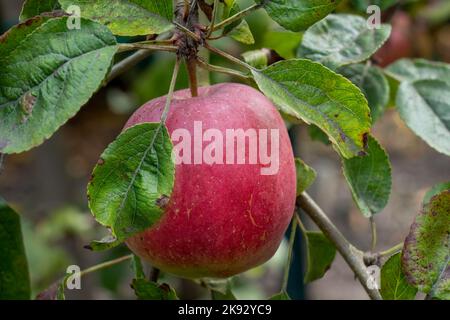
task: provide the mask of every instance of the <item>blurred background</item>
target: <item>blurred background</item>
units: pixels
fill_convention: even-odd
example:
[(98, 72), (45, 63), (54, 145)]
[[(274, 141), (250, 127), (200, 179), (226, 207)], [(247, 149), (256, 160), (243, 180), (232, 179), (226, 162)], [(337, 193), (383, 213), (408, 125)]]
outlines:
[[(25, 244), (29, 261), (33, 290), (36, 294), (63, 276), (68, 265), (76, 264), (83, 268), (129, 253), (125, 246), (104, 253), (94, 253), (82, 248), (91, 240), (100, 238), (105, 232), (93, 219), (87, 207), (86, 187), (91, 171), (105, 147), (114, 140), (133, 111), (148, 100), (166, 94), (174, 61), (171, 55), (155, 54), (100, 90), (87, 105), (49, 140), (39, 147), (22, 154), (5, 157), (0, 179), (0, 194), (23, 215)], [(378, 229), (378, 250), (384, 249), (403, 241), (415, 216), (419, 210), (423, 195), (434, 184), (450, 180), (450, 159), (429, 147), (406, 127), (394, 110), (389, 109), (374, 126), (373, 133), (386, 149), (392, 163), (393, 186), (389, 204), (375, 219)], [(405, 0), (383, 12), (383, 20), (393, 24), (391, 39), (374, 58), (382, 67), (402, 57), (418, 57), (450, 63), (450, 0)], [(342, 174), (338, 155), (329, 147), (311, 136), (306, 126), (300, 125), (291, 128), (295, 152), (319, 174), (309, 192), (349, 240), (365, 250), (370, 248), (370, 227), (367, 219), (362, 216), (352, 201), (350, 192)], [(291, 270), (290, 291), (292, 298), (325, 299), (366, 299), (368, 297), (338, 253), (331, 268), (323, 278), (303, 288), (302, 279), (301, 251), (297, 255)], [(247, 46), (230, 39), (216, 41), (216, 45), (237, 56), (245, 51), (265, 47), (274, 49), (284, 57), (293, 57), (302, 35), (283, 30), (268, 18), (264, 12), (258, 11), (247, 18), (257, 45)], [(82, 281), (83, 290), (66, 292), (69, 299), (135, 299), (129, 284), (133, 275), (129, 263), (123, 263), (106, 270), (84, 277)], [(275, 257), (266, 264), (232, 279), (233, 290), (238, 298), (258, 299), (270, 296), (279, 291), (288, 246), (284, 242)], [(2, 33), (18, 22), (18, 18), (23, 0), (0, 0), (0, 28)], [(192, 299), (208, 297), (208, 292), (195, 284), (164, 275), (162, 280), (175, 286), (180, 297)], [(368, 0), (343, 0), (337, 11), (364, 15), (368, 4), (380, 2)], [(226, 76), (211, 74), (211, 82), (239, 81)], [(184, 69), (177, 82), (177, 88), (186, 88), (188, 83)], [(227, 62), (211, 56), (211, 63), (227, 66)], [(252, 1), (238, 1), (244, 7)], [(315, 227), (306, 219), (306, 224), (311, 228)]]

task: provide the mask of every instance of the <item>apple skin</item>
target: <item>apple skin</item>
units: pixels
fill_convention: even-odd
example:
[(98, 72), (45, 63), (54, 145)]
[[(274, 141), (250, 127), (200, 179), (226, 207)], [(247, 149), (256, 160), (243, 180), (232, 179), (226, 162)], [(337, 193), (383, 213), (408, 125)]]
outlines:
[(413, 53), (412, 36), (413, 25), (412, 21), (408, 14), (400, 11), (395, 13), (391, 21), (392, 30), (389, 38), (385, 44), (375, 53), (374, 58), (380, 67), (385, 67), (394, 62), (402, 58), (412, 57)]
[[(219, 129), (225, 138), (225, 129), (279, 129), (279, 171), (273, 175), (260, 175), (261, 164), (224, 164), (176, 164), (175, 169), (175, 178), (173, 192), (162, 217), (157, 223), (145, 231), (130, 238), (126, 242), (129, 248), (141, 258), (163, 271), (187, 278), (200, 278), (204, 277), (223, 278), (238, 274), (263, 263), (273, 256), (280, 244), (294, 211), (296, 195), (296, 174), (292, 148), (285, 125), (278, 112), (270, 101), (258, 91), (246, 85), (228, 83), (199, 88), (199, 96), (192, 98), (188, 90), (175, 91), (166, 123), (170, 135), (176, 128), (186, 128), (193, 135), (194, 121), (202, 121), (203, 131), (210, 128)], [(150, 101), (137, 110), (128, 121), (125, 128), (144, 122), (159, 122), (166, 98), (161, 97)]]

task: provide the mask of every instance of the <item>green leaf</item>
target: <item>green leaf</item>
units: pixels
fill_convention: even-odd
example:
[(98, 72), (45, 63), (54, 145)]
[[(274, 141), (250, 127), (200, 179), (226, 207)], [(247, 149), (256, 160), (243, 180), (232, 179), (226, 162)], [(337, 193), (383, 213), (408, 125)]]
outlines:
[(445, 183), (440, 183), (432, 187), (425, 195), (423, 200), (423, 204), (428, 203), (431, 199), (434, 196), (446, 190), (450, 190), (450, 182), (443, 182)]
[(304, 280), (305, 284), (323, 277), (326, 272), (330, 267), (335, 257), (336, 250), (333, 244), (324, 236), (322, 232), (311, 231), (307, 231), (304, 235), (307, 249), (307, 269), (305, 273)]
[(405, 243), (402, 253), (402, 267), (409, 283), (425, 293), (431, 293), (436, 292), (436, 288), (442, 285), (441, 281), (447, 281), (450, 256), (450, 190), (446, 190), (432, 197), (429, 202), (425, 203), (421, 212), (416, 218), (405, 241)]
[(258, 69), (261, 69), (268, 66), (268, 55), (270, 54), (270, 50), (264, 48), (262, 49), (261, 49), (249, 51), (242, 53), (242, 57), (243, 57), (245, 62), (254, 67)]
[(116, 35), (127, 36), (131, 36), (153, 34), (159, 34), (170, 30), (175, 26), (172, 24), (173, 6), (172, 0), (159, 0), (155, 1), (141, 0), (58, 0), (65, 11), (71, 6), (75, 5), (80, 7), (82, 17), (95, 20), (105, 25)]
[(400, 116), (410, 129), (432, 147), (438, 151), (450, 156), (450, 84), (439, 80), (418, 80), (413, 82), (403, 82), (399, 87), (396, 99), (396, 103)]
[[(254, 38), (249, 26), (247, 22), (243, 19), (239, 19), (224, 27), (222, 34), (224, 36), (229, 36), (235, 40), (242, 43), (247, 45), (254, 44)], [(235, 0), (228, 0), (224, 2), (224, 6), (222, 16), (222, 21), (236, 14), (241, 11), (239, 6)]]
[(0, 286), (0, 300), (25, 300), (30, 299), (31, 295), (30, 288), (30, 282), (27, 259), (23, 243), (20, 219), (20, 216), (6, 204), (2, 198), (0, 198)]
[(317, 63), (303, 59), (292, 59), (278, 62), (261, 71), (252, 70), (253, 76), (262, 92), (278, 106), (282, 112), (311, 124), (315, 124), (325, 132), (343, 157), (348, 158), (355, 156), (364, 149), (364, 138), (369, 132), (371, 123), (367, 101), (359, 89), (343, 76), (339, 75)]
[(55, 10), (60, 9), (60, 6), (58, 0), (26, 0), (23, 4), (19, 19), (22, 22), (26, 20), (39, 15), (45, 13), (51, 12)]
[(245, 20), (242, 20), (240, 24), (228, 33), (228, 37), (229, 36), (235, 40), (244, 44), (251, 45), (249, 44), (254, 44), (255, 42), (253, 35), (248, 24)]
[(301, 46), (299, 47), (298, 56), (310, 59), (319, 62), (332, 69), (336, 69), (341, 66), (361, 62), (366, 60), (380, 48), (389, 37), (391, 30), (391, 26), (386, 24), (381, 24), (379, 29), (369, 29), (365, 19), (359, 16), (347, 14), (331, 14), (321, 21), (309, 28), (304, 34)]
[(21, 43), (34, 31), (43, 24), (49, 20), (49, 17), (37, 16), (15, 26), (3, 34), (0, 38), (0, 62), (7, 57), (8, 57), (11, 51), (15, 50), (17, 46)]
[(291, 300), (291, 299), (287, 293), (283, 291), (281, 292), (276, 294), (269, 298), (268, 300)]
[(42, 19), (28, 20), (33, 22), (28, 33), (20, 29), (29, 28), (26, 24), (10, 30), (4, 43), (0, 45), (0, 115), (0, 153), (16, 153), (25, 151), (40, 144), (49, 137), (87, 102), (102, 83), (111, 65), (117, 46), (114, 36), (104, 26), (88, 20), (83, 20), (83, 27), (79, 30), (68, 30), (66, 17), (49, 20), (37, 26)]
[(372, 136), (368, 136), (368, 154), (360, 157), (355, 157), (351, 159), (343, 159), (343, 172), (351, 190), (353, 199), (358, 206), (361, 212), (364, 216), (369, 217), (381, 211), (386, 205), (388, 201), (391, 189), (392, 182), (390, 162), (385, 151), (376, 140)]
[[(222, 3), (224, 4), (222, 16), (222, 20), (224, 20), (236, 14), (241, 11), (241, 10), (236, 0), (226, 0)], [(239, 19), (224, 27), (223, 31), (222, 32), (223, 35), (226, 35), (239, 25), (240, 25), (243, 20)]]
[(296, 171), (297, 179), (297, 196), (298, 196), (303, 192), (310, 187), (316, 178), (316, 171), (312, 168), (310, 167), (299, 158), (295, 158)]
[(162, 284), (160, 285), (154, 282), (147, 281), (146, 279), (133, 279), (131, 286), (134, 290), (137, 297), (141, 300), (178, 300), (175, 290), (167, 284)]
[(429, 79), (440, 80), (446, 82), (450, 84), (450, 65), (446, 63), (424, 60), (426, 59), (400, 59), (387, 67), (385, 71), (387, 74), (398, 81), (404, 82), (405, 81), (411, 82), (417, 80), (424, 80)]
[(384, 300), (412, 300), (416, 297), (417, 289), (408, 283), (404, 274), (402, 270), (401, 263), (401, 253), (397, 253), (389, 258), (383, 266), (381, 270), (381, 288), (380, 292)]
[(150, 227), (159, 220), (163, 213), (173, 189), (174, 177), (174, 164), (172, 160), (172, 143), (166, 127), (159, 123), (144, 123), (129, 128), (120, 135), (115, 141), (110, 144), (101, 157), (93, 172), (92, 178), (88, 186), (89, 205), (93, 214), (98, 222), (111, 229), (112, 235), (116, 237), (118, 241), (122, 241), (129, 237)]
[(325, 17), (335, 9), (342, 0), (272, 0), (266, 1), (260, 0), (257, 2), (263, 2), (265, 9), (271, 18), (286, 29), (293, 31), (299, 31), (304, 30)]
[(371, 111), (372, 121), (374, 122), (382, 116), (388, 104), (390, 96), (390, 89), (388, 81), (379, 67), (360, 64), (354, 64), (339, 68), (338, 72), (343, 75), (359, 87), (366, 97)]
[(262, 47), (273, 49), (275, 51), (284, 59), (290, 59), (295, 58), (295, 52), (299, 45), (302, 38), (302, 34), (288, 31), (272, 31), (270, 30), (264, 33), (264, 37), (262, 41)]

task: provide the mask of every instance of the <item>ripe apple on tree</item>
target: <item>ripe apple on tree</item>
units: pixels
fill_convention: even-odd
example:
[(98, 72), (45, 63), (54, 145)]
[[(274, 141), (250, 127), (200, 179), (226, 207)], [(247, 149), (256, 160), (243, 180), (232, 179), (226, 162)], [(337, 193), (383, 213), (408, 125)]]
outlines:
[[(194, 137), (194, 122), (201, 122), (205, 133), (210, 129), (216, 129), (225, 136), (232, 129), (241, 129), (245, 132), (277, 129), (279, 142), (267, 138), (268, 150), (273, 150), (272, 145), (277, 142), (279, 149), (278, 169), (274, 174), (264, 175), (260, 170), (267, 166), (258, 161), (255, 165), (250, 162), (229, 164), (226, 158), (230, 153), (237, 157), (240, 151), (236, 142), (229, 150), (228, 145), (213, 139), (209, 142), (204, 141), (199, 147), (206, 151), (207, 145), (224, 148), (222, 164), (194, 163), (182, 163), (176, 165), (174, 189), (161, 220), (147, 230), (128, 239), (127, 244), (136, 254), (162, 270), (184, 277), (226, 277), (245, 271), (266, 261), (274, 254), (280, 243), (294, 211), (296, 192), (296, 180), (294, 160), (291, 145), (285, 125), (278, 112), (270, 101), (258, 91), (248, 86), (229, 83), (200, 88), (198, 97), (191, 97), (189, 90), (182, 90), (174, 93), (166, 124), (173, 141), (177, 129), (187, 129)], [(124, 128), (141, 123), (159, 121), (164, 108), (165, 96), (148, 102), (133, 114)], [(247, 134), (244, 152), (247, 160), (253, 151)], [(192, 155), (196, 152), (194, 141), (191, 145)], [(174, 141), (180, 143), (187, 141)]]
[[(210, 291), (212, 298), (234, 298), (231, 284), (222, 292), (207, 278), (224, 278), (243, 272), (268, 260), (277, 249), (290, 221), (291, 225), (288, 249), (280, 290), (270, 300), (289, 300), (291, 292), (289, 280), (292, 258), (303, 253), (297, 250), (296, 231), (301, 231), (305, 261), (304, 284), (320, 279), (330, 268), (338, 251), (371, 299), (415, 299), (419, 291), (429, 299), (449, 299), (448, 252), (450, 241), (450, 183), (442, 182), (430, 189), (424, 197), (422, 208), (405, 240), (384, 249), (378, 248), (375, 218), (388, 204), (393, 178), (388, 154), (370, 130), (391, 99), (400, 117), (415, 134), (440, 153), (450, 155), (449, 107), (450, 95), (450, 66), (446, 63), (408, 58), (383, 68), (398, 58), (411, 55), (412, 22), (405, 12), (397, 12), (390, 21), (371, 29), (363, 16), (345, 12), (339, 1), (329, 0), (301, 1), (297, 0), (255, 1), (241, 10), (239, 1), (207, 0), (147, 0), (143, 1), (25, 0), (19, 23), (0, 37), (0, 172), (4, 154), (22, 153), (40, 145), (81, 109), (100, 88), (157, 50), (173, 56), (175, 63), (167, 95), (148, 102), (131, 117), (118, 137), (105, 149), (93, 171), (87, 189), (87, 203), (96, 221), (110, 230), (107, 236), (85, 247), (95, 251), (107, 250), (125, 243), (134, 252), (90, 267), (73, 275), (77, 278), (132, 259), (134, 275), (131, 285), (138, 299), (178, 300), (175, 290), (158, 279), (158, 269), (186, 278), (201, 278), (201, 285)], [(280, 114), (289, 118), (294, 126), (310, 125), (331, 144), (340, 158), (342, 171), (356, 206), (370, 225), (371, 248), (351, 243), (307, 192), (316, 177), (315, 170), (293, 155), (290, 139)], [(32, 292), (19, 215), (0, 196), (0, 299), (29, 299)], [(257, 86), (260, 91), (246, 85), (230, 83), (199, 87), (197, 68), (234, 77)], [(222, 50), (216, 41), (226, 37), (249, 45), (254, 43), (254, 50), (243, 52), (241, 58)], [(61, 277), (37, 298), (63, 299), (71, 277)], [(246, 17), (257, 10), (265, 12), (260, 23), (269, 36), (260, 44)], [(189, 90), (174, 91), (182, 63), (188, 68)], [(299, 216), (302, 211), (321, 230), (308, 230)], [(291, 53), (271, 60), (267, 52), (287, 51), (285, 39)], [(153, 269), (148, 278), (138, 256), (149, 262)], [(400, 1), (388, 14), (411, 7)], [(214, 64), (213, 55), (226, 60), (229, 66)], [(160, 86), (160, 82), (150, 81), (144, 85)], [(396, 1), (381, 4), (387, 9)], [(276, 32), (269, 18), (278, 24)], [(366, 0), (358, 6), (370, 5)], [(296, 45), (298, 56), (293, 58)]]

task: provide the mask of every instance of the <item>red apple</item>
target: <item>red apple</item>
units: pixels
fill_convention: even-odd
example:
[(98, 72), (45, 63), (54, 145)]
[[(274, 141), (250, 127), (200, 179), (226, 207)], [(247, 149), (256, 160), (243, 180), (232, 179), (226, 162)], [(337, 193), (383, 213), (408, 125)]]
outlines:
[(374, 58), (382, 68), (394, 62), (399, 59), (413, 56), (412, 34), (413, 24), (411, 19), (408, 14), (400, 11), (399, 11), (394, 14), (391, 21), (392, 29), (390, 37), (386, 43), (375, 53)]
[[(226, 162), (226, 153), (238, 152), (236, 144), (232, 150), (226, 149), (220, 157), (224, 164), (202, 161), (176, 164), (174, 189), (161, 220), (149, 229), (127, 240), (128, 247), (139, 256), (161, 270), (183, 277), (193, 278), (208, 277), (227, 277), (240, 273), (263, 263), (273, 256), (281, 241), (294, 211), (296, 192), (296, 172), (290, 140), (283, 121), (272, 103), (258, 91), (246, 85), (228, 83), (200, 88), (198, 97), (191, 97), (188, 89), (175, 92), (166, 123), (175, 147), (183, 140), (176, 133), (185, 129), (193, 136), (201, 123), (203, 133), (212, 128), (226, 137), (228, 129), (253, 129), (257, 132), (280, 132), (276, 141), (268, 134), (267, 149), (269, 154), (272, 147), (278, 143), (278, 165), (273, 165), (271, 170), (267, 170), (269, 164), (249, 163), (249, 148), (245, 149), (246, 164)], [(166, 98), (160, 97), (147, 103), (135, 112), (126, 124), (125, 128), (144, 122), (159, 122)], [(212, 137), (210, 141), (192, 142), (190, 150), (194, 156), (196, 144), (203, 150), (212, 143), (217, 147), (216, 141)], [(247, 139), (246, 147), (250, 147)], [(194, 131), (194, 121), (197, 127)]]

